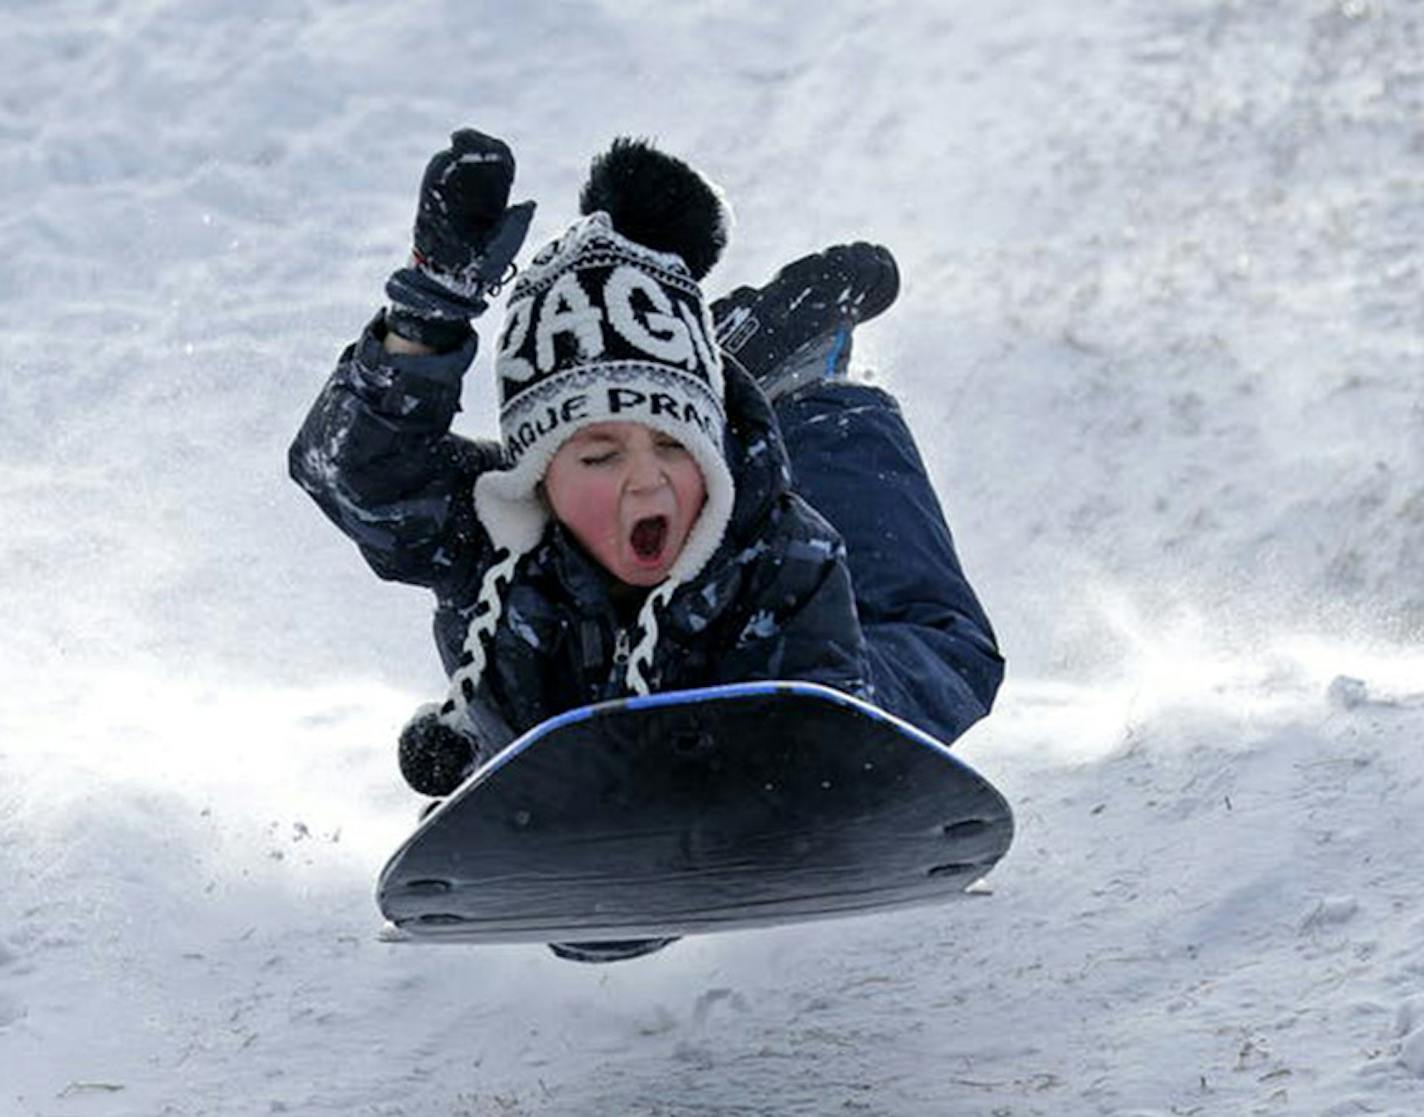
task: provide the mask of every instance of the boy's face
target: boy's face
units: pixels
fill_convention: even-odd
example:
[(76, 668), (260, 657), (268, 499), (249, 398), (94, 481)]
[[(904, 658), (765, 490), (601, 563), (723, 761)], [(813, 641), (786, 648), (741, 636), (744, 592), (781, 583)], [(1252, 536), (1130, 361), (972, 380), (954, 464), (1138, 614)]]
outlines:
[(545, 494), (555, 516), (605, 569), (625, 584), (650, 587), (662, 581), (681, 552), (706, 500), (705, 480), (692, 456), (680, 442), (641, 423), (609, 420), (584, 427), (564, 442), (550, 463), (544, 479)]

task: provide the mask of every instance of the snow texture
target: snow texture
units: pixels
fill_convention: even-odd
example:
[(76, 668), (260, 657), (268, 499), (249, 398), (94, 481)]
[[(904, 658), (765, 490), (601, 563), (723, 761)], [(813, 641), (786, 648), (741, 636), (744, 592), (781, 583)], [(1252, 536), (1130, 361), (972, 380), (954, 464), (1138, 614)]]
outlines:
[[(600, 3), (537, 5), (14, 0), (0, 51), (0, 293), (6, 325), (0, 413), (0, 1113), (22, 1117), (297, 1114), (387, 1117), (788, 1115), (1411, 1115), (1424, 1111), (1424, 752), (1424, 334), (1424, 11), (1413, 0), (1161, 0), (1155, 3)], [(627, 966), (575, 967), (536, 947), (415, 949), (378, 941), (371, 882), (418, 809), (395, 771), (395, 737), (416, 703), (443, 688), (423, 593), (379, 583), (285, 475), (285, 447), (336, 355), (377, 305), (386, 274), (405, 260), (416, 189), (427, 156), (466, 123), (508, 138), (520, 161), (514, 197), (540, 199), (532, 245), (570, 221), (587, 160), (615, 134), (652, 135), (723, 184), (739, 216), (732, 246), (707, 283), (714, 296), (830, 242), (869, 238), (893, 245), (906, 283), (897, 307), (857, 333), (854, 364), (901, 397), (1012, 666), (997, 712), (959, 746), (1017, 804), (1021, 836), (985, 896), (941, 909), (691, 940)], [(468, 434), (494, 430), (489, 334), (459, 422)]]

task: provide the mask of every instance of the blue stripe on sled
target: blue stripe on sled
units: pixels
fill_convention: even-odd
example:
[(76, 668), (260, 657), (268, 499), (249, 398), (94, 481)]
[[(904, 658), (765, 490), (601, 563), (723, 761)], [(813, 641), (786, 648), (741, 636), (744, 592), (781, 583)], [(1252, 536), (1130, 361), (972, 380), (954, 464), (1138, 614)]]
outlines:
[(610, 713), (724, 701), (781, 694), (802, 696), (830, 702), (891, 728), (913, 743), (935, 750), (958, 765), (964, 765), (944, 743), (900, 718), (856, 697), (820, 684), (801, 681), (755, 681), (656, 693), (644, 696), (633, 696), (575, 708), (550, 718), (524, 733), (471, 775), (471, 781), (497, 770), (538, 741), (564, 728)]

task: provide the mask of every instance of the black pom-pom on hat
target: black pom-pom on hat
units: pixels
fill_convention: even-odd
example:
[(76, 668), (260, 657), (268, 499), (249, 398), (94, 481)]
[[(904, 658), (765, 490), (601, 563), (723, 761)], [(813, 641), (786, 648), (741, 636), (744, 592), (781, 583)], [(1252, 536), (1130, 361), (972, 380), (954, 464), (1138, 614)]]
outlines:
[(608, 213), (618, 234), (653, 250), (679, 254), (695, 279), (700, 281), (719, 259), (728, 239), (728, 212), (718, 192), (710, 183), (683, 161), (655, 149), (648, 140), (619, 136), (607, 151), (593, 158), (588, 179), (580, 192), (580, 211), (584, 216), (599, 210)]
[(431, 796), (447, 796), (462, 784), (473, 769), (477, 758), (477, 750), (467, 738), (440, 720), (435, 706), (422, 708), (402, 730), (399, 740), (398, 756), (400, 769), (405, 780), (416, 792)]

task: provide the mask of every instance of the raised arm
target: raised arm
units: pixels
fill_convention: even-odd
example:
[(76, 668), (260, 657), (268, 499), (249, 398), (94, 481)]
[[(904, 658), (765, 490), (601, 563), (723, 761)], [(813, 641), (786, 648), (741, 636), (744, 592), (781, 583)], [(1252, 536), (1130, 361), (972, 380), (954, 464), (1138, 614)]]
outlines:
[(385, 287), (391, 303), (343, 354), (288, 452), (291, 475), (348, 537), (352, 538), (380, 577), (436, 588), (482, 561), (488, 543), (473, 513), (473, 478), (501, 461), (497, 444), (472, 442), (449, 433), (464, 375), (475, 355), (477, 340), (469, 322), (487, 308), (486, 296), (498, 290), (527, 231), (535, 204), (507, 205), (515, 159), (502, 141), (465, 128), (429, 161), (422, 181), (410, 263), (393, 274)]

